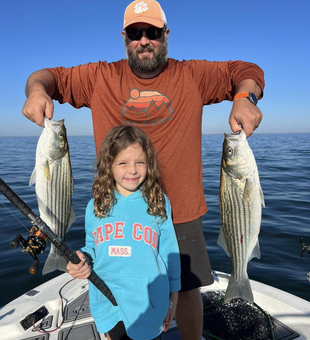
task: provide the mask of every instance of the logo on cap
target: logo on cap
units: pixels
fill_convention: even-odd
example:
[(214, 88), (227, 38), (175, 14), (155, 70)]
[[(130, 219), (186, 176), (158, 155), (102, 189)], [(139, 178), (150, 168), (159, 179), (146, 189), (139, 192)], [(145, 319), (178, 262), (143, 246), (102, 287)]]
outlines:
[(135, 9), (134, 12), (139, 14), (140, 13), (146, 12), (149, 8), (148, 9), (148, 4), (146, 3), (143, 2), (145, 1), (142, 1), (140, 2), (135, 5)]

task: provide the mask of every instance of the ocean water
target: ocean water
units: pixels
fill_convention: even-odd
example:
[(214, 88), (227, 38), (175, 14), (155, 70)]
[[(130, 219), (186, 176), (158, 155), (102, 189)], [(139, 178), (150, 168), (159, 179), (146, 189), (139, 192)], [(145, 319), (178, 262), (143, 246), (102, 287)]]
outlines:
[[(261, 184), (264, 193), (266, 206), (263, 210), (260, 238), (261, 259), (253, 259), (248, 266), (248, 273), (250, 278), (278, 288), (310, 301), (310, 284), (306, 275), (310, 270), (310, 253), (300, 257), (301, 246), (299, 238), (303, 237), (305, 245), (310, 243), (310, 134), (261, 134), (257, 133), (248, 139), (255, 156), (259, 171)], [(60, 274), (59, 270), (42, 277), (41, 271), (49, 250), (49, 244), (43, 254), (39, 255), (40, 263), (37, 274), (32, 275), (27, 272), (33, 261), (30, 255), (21, 252), (21, 247), (12, 250), (8, 244), (18, 233), (27, 239), (31, 223), (0, 193), (0, 307), (40, 284)], [(203, 218), (204, 233), (211, 264), (213, 269), (229, 273), (231, 272), (230, 260), (222, 248), (216, 244), (221, 222), (219, 213), (218, 198), (223, 135), (203, 135), (202, 154), (204, 174), (203, 183), (205, 196), (209, 211)], [(87, 203), (91, 196), (91, 188), (94, 176), (95, 150), (93, 137), (69, 137), (70, 153), (75, 187), (73, 203), (77, 219), (67, 234), (66, 242), (74, 251), (84, 244), (84, 213)], [(14, 137), (10, 138), (0, 138), (0, 177), (38, 214), (34, 185), (30, 188), (28, 184), (34, 166), (37, 137)]]

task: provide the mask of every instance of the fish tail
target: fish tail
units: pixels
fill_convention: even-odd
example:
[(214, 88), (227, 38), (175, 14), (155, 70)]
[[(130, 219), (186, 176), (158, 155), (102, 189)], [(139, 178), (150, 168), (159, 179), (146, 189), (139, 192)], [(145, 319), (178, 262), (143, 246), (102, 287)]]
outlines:
[(51, 244), (51, 249), (46, 261), (42, 270), (42, 275), (55, 271), (55, 270), (66, 271), (66, 269), (68, 262), (65, 257), (63, 257), (57, 249), (52, 245)]
[(239, 298), (247, 301), (253, 304), (254, 300), (254, 299), (249, 279), (245, 278), (241, 280), (236, 280), (232, 275), (229, 280), (228, 286), (225, 294), (224, 301), (226, 303), (233, 299), (235, 299)]

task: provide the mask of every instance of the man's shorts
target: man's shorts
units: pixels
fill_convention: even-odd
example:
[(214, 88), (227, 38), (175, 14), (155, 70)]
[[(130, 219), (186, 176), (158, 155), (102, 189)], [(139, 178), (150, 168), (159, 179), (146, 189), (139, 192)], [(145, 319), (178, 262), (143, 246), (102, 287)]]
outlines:
[(181, 291), (187, 291), (204, 286), (212, 284), (214, 280), (208, 255), (205, 242), (202, 225), (202, 219), (199, 218), (195, 220), (187, 223), (174, 224), (176, 234), (179, 246), (181, 262)]

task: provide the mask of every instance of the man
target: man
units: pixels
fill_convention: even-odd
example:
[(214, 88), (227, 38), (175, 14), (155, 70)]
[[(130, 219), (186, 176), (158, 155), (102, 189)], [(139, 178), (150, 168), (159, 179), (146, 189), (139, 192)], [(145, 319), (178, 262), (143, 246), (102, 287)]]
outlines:
[(122, 35), (124, 40), (127, 59), (112, 63), (101, 62), (88, 64), (66, 69), (61, 67), (41, 70), (32, 74), (27, 81), (26, 90), (27, 99), (23, 109), (23, 115), (39, 125), (44, 126), (43, 117), (53, 118), (53, 99), (63, 103), (67, 102), (77, 108), (85, 106), (90, 108), (92, 113), (95, 141), (97, 153), (107, 132), (114, 126), (124, 124), (132, 124), (146, 131), (154, 144), (163, 175), (166, 192), (171, 202), (174, 222), (181, 255), (181, 277), (182, 285), (177, 306), (176, 321), (183, 340), (201, 340), (203, 312), (199, 286), (213, 284), (213, 278), (203, 235), (201, 217), (207, 211), (202, 184), (201, 131), (203, 106), (227, 100), (233, 101), (229, 122), (233, 132), (238, 132), (243, 128), (249, 137), (261, 122), (262, 114), (256, 105), (257, 98), (261, 98), (264, 85), (263, 72), (258, 66), (240, 61), (234, 62), (209, 62), (204, 60), (180, 61), (168, 58), (167, 43), (169, 32), (165, 15), (158, 2), (151, 0), (138, 1), (131, 2), (125, 11)]

